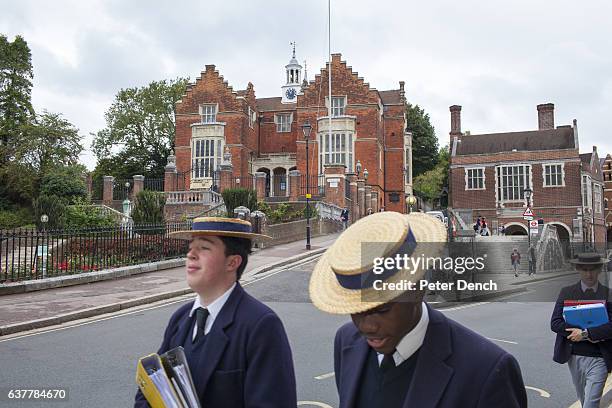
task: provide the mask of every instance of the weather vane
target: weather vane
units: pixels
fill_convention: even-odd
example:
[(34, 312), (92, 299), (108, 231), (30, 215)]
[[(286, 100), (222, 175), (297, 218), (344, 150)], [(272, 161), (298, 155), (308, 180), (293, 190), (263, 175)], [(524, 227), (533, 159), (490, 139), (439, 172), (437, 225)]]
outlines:
[(295, 58), (295, 50), (296, 42), (290, 42), (290, 45), (294, 46), (293, 47), (293, 58)]

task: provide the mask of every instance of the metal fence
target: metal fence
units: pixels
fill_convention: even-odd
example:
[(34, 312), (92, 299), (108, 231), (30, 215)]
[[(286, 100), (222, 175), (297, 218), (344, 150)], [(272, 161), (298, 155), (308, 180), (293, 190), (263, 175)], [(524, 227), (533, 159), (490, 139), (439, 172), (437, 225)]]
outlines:
[(154, 191), (159, 192), (163, 192), (164, 190), (164, 179), (162, 178), (152, 179), (154, 178), (145, 178), (144, 181), (144, 187), (143, 185), (144, 190)]
[[(321, 174), (319, 175), (308, 175), (310, 176), (302, 175), (300, 177), (300, 195), (304, 196), (309, 192), (313, 197), (315, 196), (320, 197), (325, 196), (325, 175)], [(308, 189), (307, 186), (307, 179), (308, 181)]]
[(124, 200), (129, 197), (133, 188), (133, 181), (126, 179), (115, 179), (113, 182), (113, 200)]
[(188, 249), (188, 242), (171, 238), (168, 233), (174, 231), (191, 229), (191, 222), (154, 225), (127, 225), (118, 227), (75, 230), (64, 230), (42, 231), (18, 229), (10, 230), (0, 230), (0, 283), (37, 279), (76, 274), (137, 264), (184, 257)]

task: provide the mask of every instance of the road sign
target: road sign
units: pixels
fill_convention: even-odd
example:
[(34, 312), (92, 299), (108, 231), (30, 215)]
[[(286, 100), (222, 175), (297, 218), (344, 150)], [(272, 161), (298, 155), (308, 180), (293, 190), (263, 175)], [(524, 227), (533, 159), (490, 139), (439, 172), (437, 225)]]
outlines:
[(530, 221), (533, 220), (535, 215), (529, 207), (527, 207), (523, 214), (523, 219)]
[(537, 235), (538, 231), (538, 225), (539, 225), (537, 220), (533, 220), (529, 222), (530, 232), (533, 235)]
[(307, 193), (306, 196), (306, 198), (310, 199), (311, 197), (312, 199), (312, 195), (309, 193)]

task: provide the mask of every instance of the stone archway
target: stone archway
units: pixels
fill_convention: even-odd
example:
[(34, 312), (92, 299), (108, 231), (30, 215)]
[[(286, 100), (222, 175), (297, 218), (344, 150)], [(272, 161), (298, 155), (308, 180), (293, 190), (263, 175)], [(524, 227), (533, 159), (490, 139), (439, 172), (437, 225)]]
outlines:
[(571, 231), (567, 225), (561, 222), (552, 222), (548, 224), (556, 227), (557, 234), (563, 250), (564, 255), (567, 259), (570, 257)]
[(514, 222), (510, 222), (512, 223), (503, 224), (505, 225), (505, 235), (522, 235), (526, 236), (527, 234), (527, 229), (526, 225)]
[(288, 196), (287, 170), (282, 167), (278, 167), (273, 170), (273, 196), (278, 197), (283, 197)]
[(258, 172), (262, 172), (266, 174), (266, 176), (265, 197), (269, 197), (271, 192), (271, 174), (270, 169), (266, 168), (260, 168), (256, 171)]

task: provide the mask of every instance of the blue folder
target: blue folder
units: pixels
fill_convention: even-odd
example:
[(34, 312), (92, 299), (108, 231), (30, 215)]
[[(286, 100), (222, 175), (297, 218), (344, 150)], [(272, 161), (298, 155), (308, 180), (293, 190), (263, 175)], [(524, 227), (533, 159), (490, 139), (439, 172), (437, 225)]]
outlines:
[(601, 303), (594, 303), (592, 304), (585, 304), (574, 306), (567, 306), (563, 308), (563, 316), (566, 322), (569, 326), (582, 328), (583, 329), (599, 326), (609, 322), (606, 306)]

